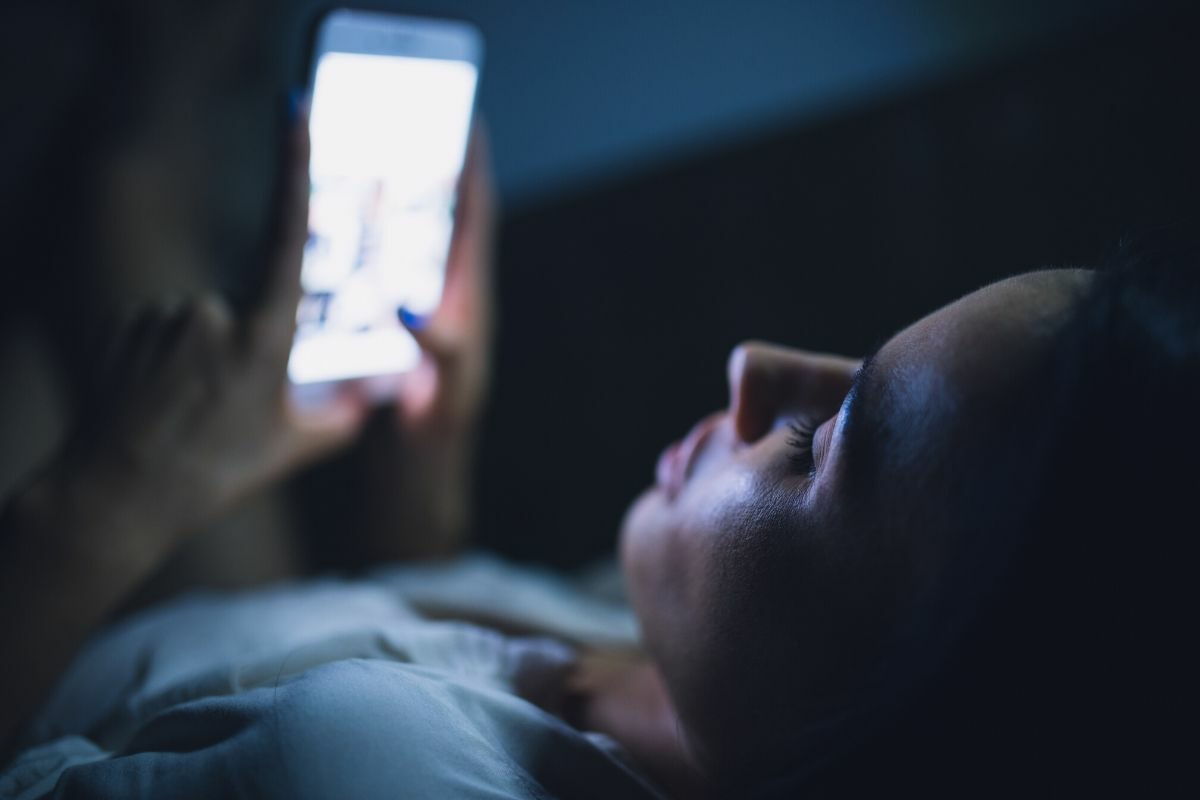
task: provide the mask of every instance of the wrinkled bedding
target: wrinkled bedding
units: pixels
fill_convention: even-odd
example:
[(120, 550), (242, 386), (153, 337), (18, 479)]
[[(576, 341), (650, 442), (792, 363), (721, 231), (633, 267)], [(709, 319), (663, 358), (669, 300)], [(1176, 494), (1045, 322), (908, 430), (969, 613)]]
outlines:
[[(524, 698), (535, 697), (571, 664), (576, 644), (610, 647), (634, 646), (638, 632), (626, 606), (548, 573), (516, 567), (487, 556), (475, 555), (447, 565), (389, 568), (357, 581), (325, 580), (292, 583), (246, 593), (193, 595), (130, 618), (95, 637), (81, 653), (23, 734), (21, 754), (0, 773), (0, 798), (141, 797), (386, 798), (405, 797), (657, 797), (655, 790), (632, 769), (614, 742), (598, 734), (580, 733)], [(454, 618), (496, 620), (539, 635), (510, 636)]]

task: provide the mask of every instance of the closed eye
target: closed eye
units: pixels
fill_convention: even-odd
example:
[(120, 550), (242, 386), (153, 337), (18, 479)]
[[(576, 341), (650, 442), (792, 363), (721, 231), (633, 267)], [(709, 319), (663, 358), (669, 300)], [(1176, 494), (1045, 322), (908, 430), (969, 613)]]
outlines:
[(816, 428), (816, 423), (807, 418), (798, 418), (787, 423), (790, 434), (787, 443), (791, 449), (789, 456), (789, 463), (796, 474), (814, 476), (815, 470), (815, 462), (813, 454), (813, 440)]

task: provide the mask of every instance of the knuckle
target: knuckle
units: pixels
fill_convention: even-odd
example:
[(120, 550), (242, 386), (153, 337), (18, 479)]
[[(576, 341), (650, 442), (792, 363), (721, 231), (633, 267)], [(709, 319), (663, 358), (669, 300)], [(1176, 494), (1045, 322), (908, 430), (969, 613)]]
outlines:
[(232, 326), (233, 320), (232, 313), (228, 305), (222, 297), (209, 293), (195, 300), (193, 318), (202, 331), (217, 335), (225, 335)]

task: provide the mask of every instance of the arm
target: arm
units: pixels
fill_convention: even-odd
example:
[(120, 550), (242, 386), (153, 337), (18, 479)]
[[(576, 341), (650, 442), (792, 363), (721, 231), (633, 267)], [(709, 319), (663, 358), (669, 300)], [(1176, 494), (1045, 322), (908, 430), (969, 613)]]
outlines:
[(0, 516), (0, 647), (6, 655), (0, 662), (0, 753), (6, 752), (15, 733), (44, 696), (85, 638), (171, 551), (170, 538), (136, 521), (135, 508), (126, 508), (116, 481), (75, 478), (62, 468), (49, 470), (15, 497)]
[(297, 125), (284, 180), (283, 206), (263, 302), (246, 320), (234, 320), (218, 297), (206, 297), (170, 311), (148, 311), (132, 326), (112, 365), (107, 401), (90, 412), (56, 460), (11, 500), (0, 517), (0, 662), (0, 751), (5, 750), (89, 633), (187, 537), (249, 495), (298, 466), (350, 440), (362, 419), (360, 404), (348, 396), (321, 410), (301, 412), (289, 405), (285, 376), (299, 292), (299, 266), (307, 229), (307, 133), (304, 125)]
[(366, 490), (367, 549), (376, 560), (449, 556), (463, 547), (471, 527), (472, 481), (478, 421), (488, 390), (491, 344), (495, 314), (492, 285), (495, 203), (485, 136), (476, 129), (460, 186), (455, 232), (448, 259), (446, 283), (439, 309), (427, 319), (402, 318), (422, 349), (422, 364), (401, 383), (393, 408), (385, 409), (364, 441), (368, 474)]
[(471, 511), (475, 440), (473, 430), (448, 438), (420, 431), (411, 432), (401, 429), (393, 417), (393, 409), (386, 409), (373, 423), (363, 439), (366, 474), (364, 497), (365, 551), (370, 560), (410, 560), (449, 557), (460, 551), (468, 542), (472, 525)]

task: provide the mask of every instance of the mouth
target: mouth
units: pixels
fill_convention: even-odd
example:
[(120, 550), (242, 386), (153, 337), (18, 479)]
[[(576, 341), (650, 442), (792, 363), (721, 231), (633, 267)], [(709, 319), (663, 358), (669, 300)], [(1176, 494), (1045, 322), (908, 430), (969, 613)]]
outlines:
[(661, 454), (656, 466), (656, 483), (666, 494), (671, 501), (677, 496), (692, 473), (695, 464), (706, 443), (723, 417), (723, 412), (717, 412), (699, 421), (682, 440), (672, 443)]

